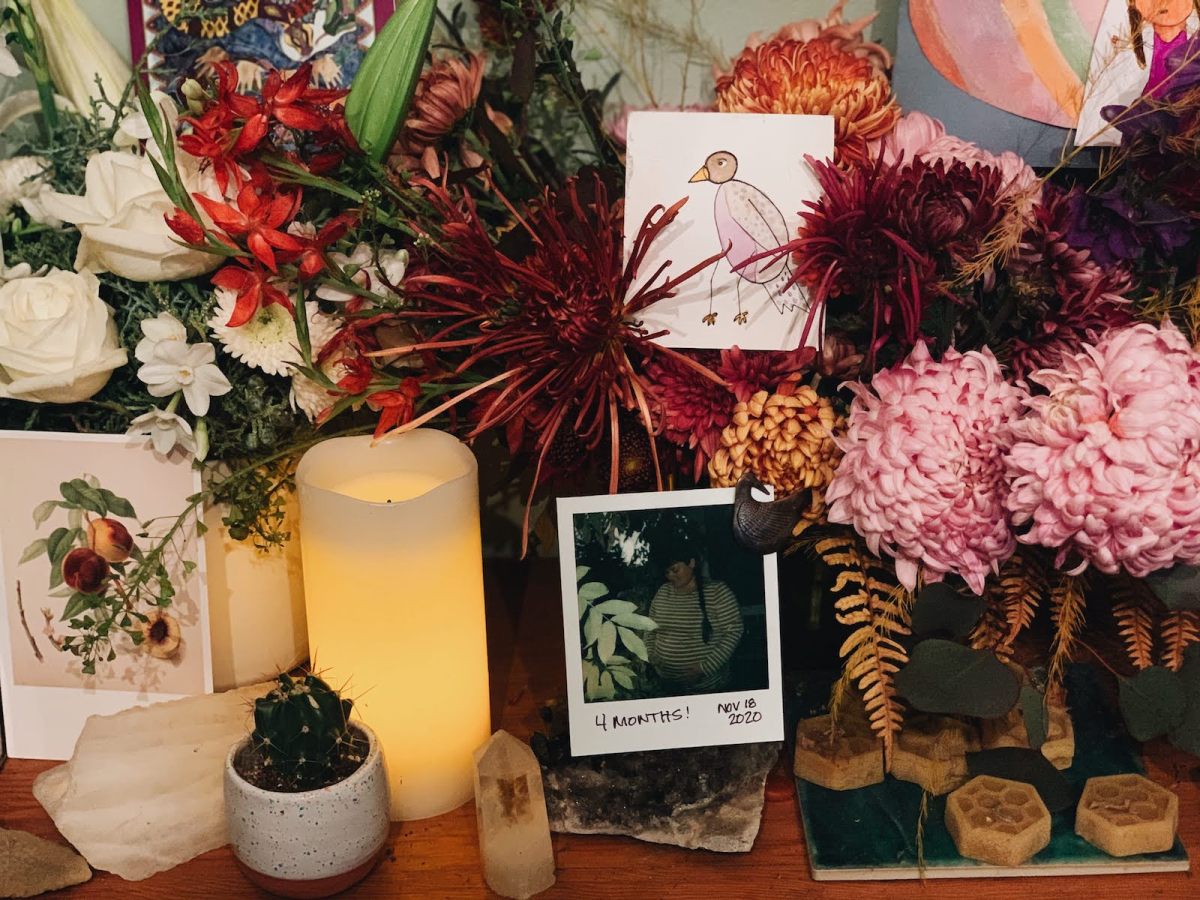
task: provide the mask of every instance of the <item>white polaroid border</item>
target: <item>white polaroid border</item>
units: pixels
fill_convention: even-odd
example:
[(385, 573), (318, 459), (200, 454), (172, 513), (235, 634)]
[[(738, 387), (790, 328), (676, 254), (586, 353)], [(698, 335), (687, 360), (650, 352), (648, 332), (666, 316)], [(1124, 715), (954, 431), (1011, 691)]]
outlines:
[[(0, 614), (0, 691), (3, 695), (2, 709), (8, 756), (12, 758), (66, 760), (72, 755), (76, 741), (88, 717), (116, 713), (132, 707), (182, 698), (181, 694), (20, 685), (14, 683), (13, 663), (8, 649), (12, 646), (7, 614)], [(203, 693), (213, 692), (211, 637), (208, 606), (205, 543), (202, 537), (197, 537), (195, 553), (197, 588), (199, 595), (199, 628), (202, 638)], [(83, 448), (88, 444), (107, 444), (131, 446), (137, 440), (124, 435), (110, 435), (0, 430), (0, 439), (11, 440), (78, 442)], [(0, 603), (16, 602), (7, 593), (3, 553), (0, 553)], [(203, 489), (199, 471), (192, 470), (193, 494)], [(187, 459), (172, 464), (148, 457), (148, 461), (156, 464), (191, 465)], [(0, 510), (0, 515), (29, 514), (11, 510)]]
[(580, 661), (575, 549), (573, 518), (576, 514), (727, 505), (732, 506), (735, 491), (731, 488), (609, 495), (558, 499), (557, 513), (562, 589), (562, 603), (571, 750), (576, 756), (635, 751), (779, 741), (784, 739), (783, 693), (781, 676), (777, 555), (763, 557), (768, 683), (767, 689), (688, 695), (650, 699), (585, 702), (582, 665)]

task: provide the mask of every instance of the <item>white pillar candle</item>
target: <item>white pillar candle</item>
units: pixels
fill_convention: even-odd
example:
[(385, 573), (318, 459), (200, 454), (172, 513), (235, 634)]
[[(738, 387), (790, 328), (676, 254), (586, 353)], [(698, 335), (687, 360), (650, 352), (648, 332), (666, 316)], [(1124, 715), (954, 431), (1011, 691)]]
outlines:
[(359, 716), (377, 732), (387, 762), (393, 820), (413, 820), (438, 815), (463, 805), (473, 795), (473, 753), (491, 734), (476, 459), (456, 438), (437, 430), (419, 429), (373, 444), (370, 436), (329, 439), (306, 452), (297, 469), (301, 543), (309, 641), (315, 668), (354, 699)]

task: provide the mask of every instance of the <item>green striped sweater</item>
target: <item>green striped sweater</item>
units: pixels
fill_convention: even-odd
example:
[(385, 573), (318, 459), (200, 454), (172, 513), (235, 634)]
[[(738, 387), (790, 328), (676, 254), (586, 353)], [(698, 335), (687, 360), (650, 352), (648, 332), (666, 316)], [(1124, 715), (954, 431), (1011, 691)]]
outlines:
[[(702, 620), (698, 595), (695, 588), (686, 591), (678, 590), (668, 583), (660, 587), (651, 604), (649, 615), (658, 625), (657, 629), (645, 633), (649, 660), (664, 680), (685, 683), (688, 690), (713, 692), (723, 689), (728, 683), (730, 675), (729, 662), (743, 634), (743, 621), (736, 597), (726, 584), (720, 581), (702, 580), (708, 617), (712, 629), (709, 643), (704, 643), (702, 635)], [(699, 679), (689, 677), (688, 670), (698, 665), (704, 674)]]

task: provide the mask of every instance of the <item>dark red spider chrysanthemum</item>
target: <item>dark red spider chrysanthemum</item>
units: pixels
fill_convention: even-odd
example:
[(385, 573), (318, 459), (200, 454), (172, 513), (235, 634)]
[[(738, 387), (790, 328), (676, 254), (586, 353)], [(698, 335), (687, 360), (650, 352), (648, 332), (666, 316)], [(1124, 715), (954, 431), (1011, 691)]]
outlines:
[(654, 430), (647, 382), (641, 372), (642, 359), (652, 351), (685, 360), (683, 364), (703, 368), (670, 350), (649, 344), (653, 336), (636, 320), (640, 311), (672, 294), (677, 286), (717, 259), (712, 258), (669, 280), (661, 269), (631, 291), (650, 246), (675, 217), (683, 204), (652, 210), (637, 233), (628, 265), (622, 261), (622, 203), (611, 203), (603, 183), (596, 177), (586, 180), (571, 179), (557, 195), (548, 192), (518, 217), (534, 247), (522, 257), (506, 253), (489, 238), (470, 196), (454, 197), (443, 185), (419, 181), (441, 221), (440, 234), (431, 235), (431, 251), (423, 270), (406, 276), (405, 287), (411, 306), (396, 314), (419, 327), (426, 340), (406, 350), (429, 349), (462, 353), (453, 375), (477, 374), (488, 377), (405, 426), (414, 428), (473, 396), (478, 404), (470, 437), (522, 417), (537, 461), (536, 489), (547, 451), (561, 432), (570, 432), (590, 451), (610, 437), (613, 459), (611, 489), (615, 490), (620, 446), (618, 418), (622, 409), (635, 410), (648, 433)]

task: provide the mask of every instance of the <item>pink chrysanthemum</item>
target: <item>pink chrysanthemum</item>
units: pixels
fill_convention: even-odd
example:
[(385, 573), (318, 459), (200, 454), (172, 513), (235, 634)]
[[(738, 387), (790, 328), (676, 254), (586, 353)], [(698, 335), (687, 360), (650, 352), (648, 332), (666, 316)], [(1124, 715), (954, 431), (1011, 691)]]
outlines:
[(1063, 356), (1059, 369), (1034, 372), (1030, 377), (1049, 392), (1026, 400), (1030, 412), (1012, 427), (1014, 442), (1007, 459), (1011, 486), (1007, 502), (1016, 527), (1031, 523), (1020, 542), (1059, 548), (1057, 563), (1062, 566), (1073, 553), (1082, 558), (1075, 572), (1090, 564), (1108, 574), (1123, 569), (1137, 578), (1179, 562), (1200, 563), (1200, 357), (1169, 321), (1160, 328), (1143, 323), (1109, 331), (1095, 346), (1085, 345), (1082, 352)]
[(1005, 510), (1006, 487), (1004, 463), (1008, 424), (1021, 413), (1023, 393), (1007, 381), (989, 349), (961, 354), (951, 348), (938, 363), (931, 358), (923, 342), (916, 344), (906, 360), (875, 375), (869, 389), (861, 384), (848, 385), (855, 394), (846, 437), (838, 441), (845, 454), (826, 495), (829, 521), (852, 524), (876, 555), (883, 551), (896, 558), (896, 574), (906, 589), (915, 590), (918, 565), (922, 565), (925, 582), (941, 581), (946, 573), (958, 573), (976, 593), (982, 593), (985, 577), (1011, 555), (1016, 547)]

